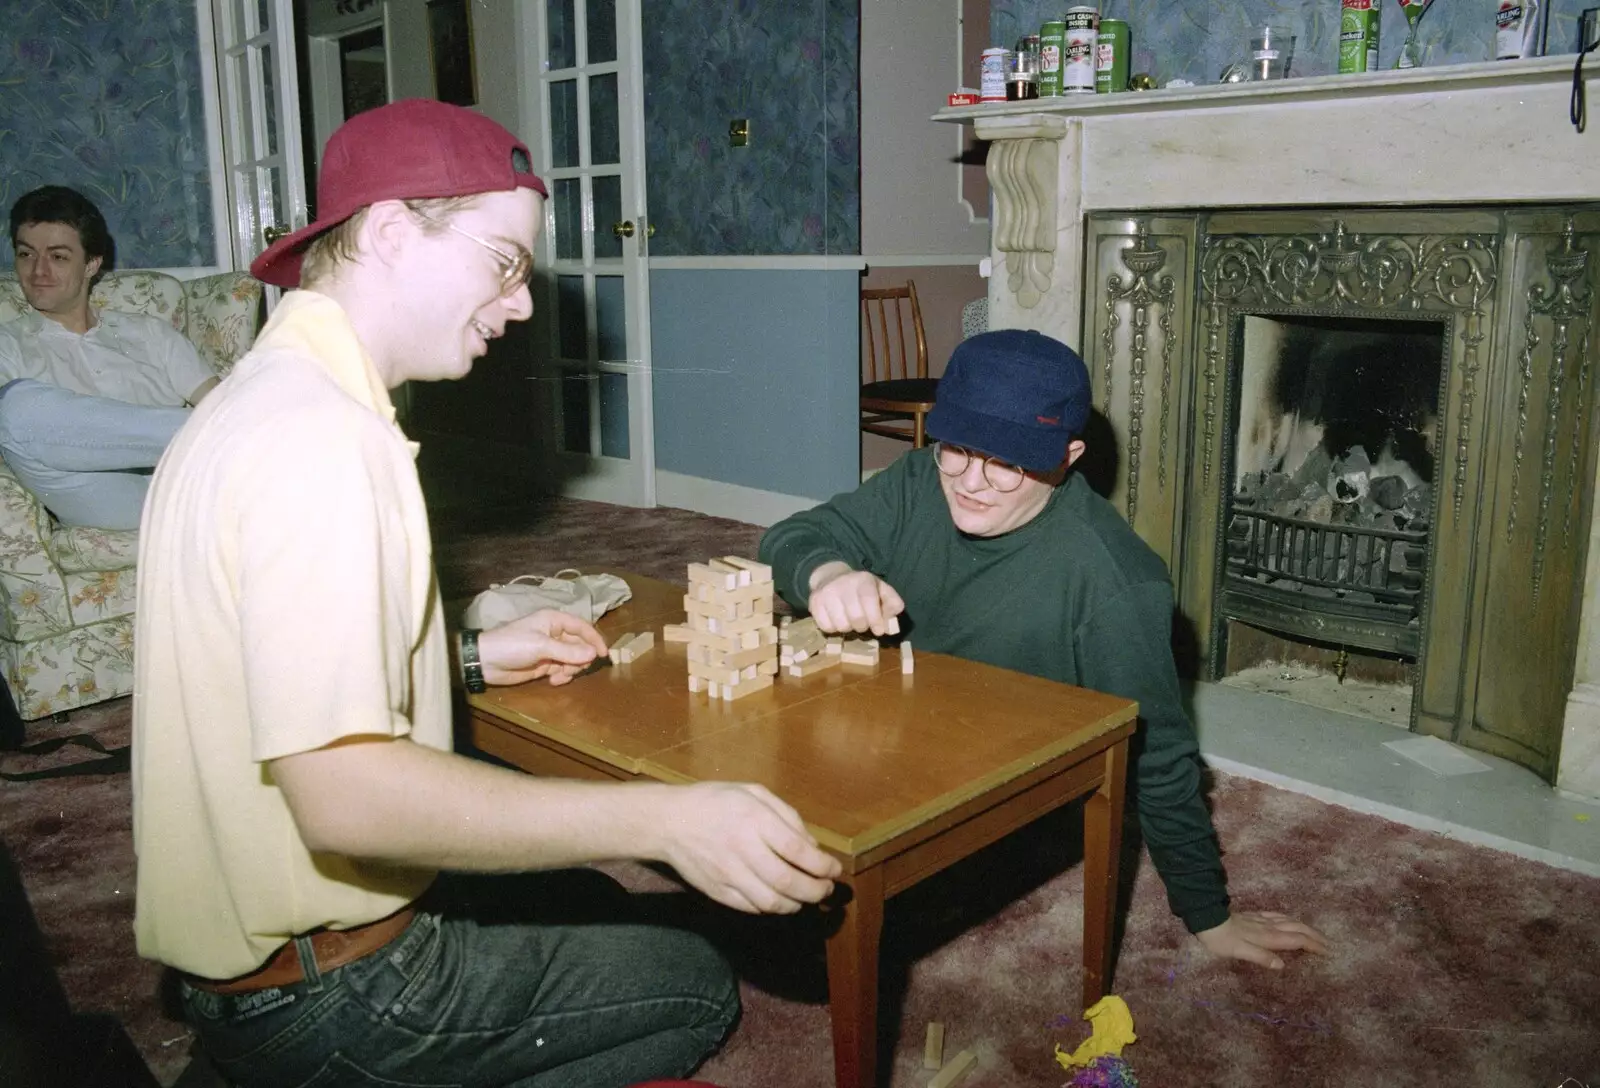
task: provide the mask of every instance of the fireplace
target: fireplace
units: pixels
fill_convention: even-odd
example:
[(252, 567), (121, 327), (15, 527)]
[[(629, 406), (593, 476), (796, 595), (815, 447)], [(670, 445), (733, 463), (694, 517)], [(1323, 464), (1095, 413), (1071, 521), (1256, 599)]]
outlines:
[(1400, 655), (1414, 661), (1419, 648), (1430, 527), (1436, 515), (1432, 495), (1445, 328), (1437, 322), (1331, 317), (1290, 311), (1279, 315), (1246, 315), (1236, 322), (1237, 396), (1231, 406), (1231, 469), (1227, 475), (1222, 614), (1289, 636)]
[(1555, 780), (1573, 685), (1593, 693), (1592, 738), (1600, 742), (1600, 596), (1590, 575), (1596, 440), (1595, 329), (1600, 240), (1600, 155), (1566, 123), (1570, 58), (1533, 61), (1309, 79), (940, 111), (939, 120), (976, 121), (993, 193), (991, 325), (1039, 329), (1079, 346), (1092, 371), (1099, 428), (1089, 438), (1110, 458), (1110, 498), (1169, 565), (1197, 671), (1214, 679), (1224, 667), (1230, 630), (1245, 624), (1291, 640), (1390, 657), (1412, 678), (1411, 727), (1517, 760)]

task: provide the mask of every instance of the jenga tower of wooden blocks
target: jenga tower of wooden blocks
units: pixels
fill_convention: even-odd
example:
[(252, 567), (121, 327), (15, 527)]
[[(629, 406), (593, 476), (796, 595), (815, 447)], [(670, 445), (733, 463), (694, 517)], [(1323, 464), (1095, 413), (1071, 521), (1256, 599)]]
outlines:
[(732, 700), (772, 686), (778, 667), (778, 636), (773, 620), (773, 586), (771, 568), (751, 560), (730, 556), (688, 566), (689, 591), (683, 599), (687, 622), (680, 633), (686, 641), (690, 692), (706, 691), (712, 698)]

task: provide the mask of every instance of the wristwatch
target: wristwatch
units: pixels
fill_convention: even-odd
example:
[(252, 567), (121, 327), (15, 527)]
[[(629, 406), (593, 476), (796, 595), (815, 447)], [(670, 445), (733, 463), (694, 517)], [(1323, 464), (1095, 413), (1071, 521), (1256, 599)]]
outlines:
[(459, 635), (459, 653), (462, 678), (466, 691), (476, 694), (485, 692), (487, 687), (480, 657), (478, 643), (480, 631), (476, 629), (462, 629)]

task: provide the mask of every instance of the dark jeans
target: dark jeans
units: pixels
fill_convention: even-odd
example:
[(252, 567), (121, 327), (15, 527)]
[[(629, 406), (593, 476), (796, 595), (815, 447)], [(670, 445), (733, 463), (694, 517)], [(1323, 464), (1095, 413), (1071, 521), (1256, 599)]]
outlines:
[(727, 963), (704, 939), (674, 928), (608, 921), (583, 924), (529, 919), (525, 899), (553, 877), (617, 887), (595, 872), (579, 871), (544, 878), (468, 878), (470, 893), (440, 905), (432, 892), (407, 931), (375, 954), (290, 986), (225, 997), (183, 985), (184, 1005), (211, 1059), (230, 1082), (243, 1088), (334, 1088), (338, 1086), (501, 1086), (597, 1088), (688, 1074), (718, 1045), (738, 1016), (737, 986)]

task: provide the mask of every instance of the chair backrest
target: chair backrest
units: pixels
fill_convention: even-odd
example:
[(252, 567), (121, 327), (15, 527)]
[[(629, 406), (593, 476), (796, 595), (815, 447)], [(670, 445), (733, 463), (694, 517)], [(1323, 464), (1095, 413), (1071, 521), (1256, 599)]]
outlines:
[(885, 288), (863, 288), (860, 293), (863, 352), (863, 384), (877, 381), (907, 378), (926, 378), (928, 370), (927, 346), (922, 317), (914, 283), (909, 280), (905, 285)]

